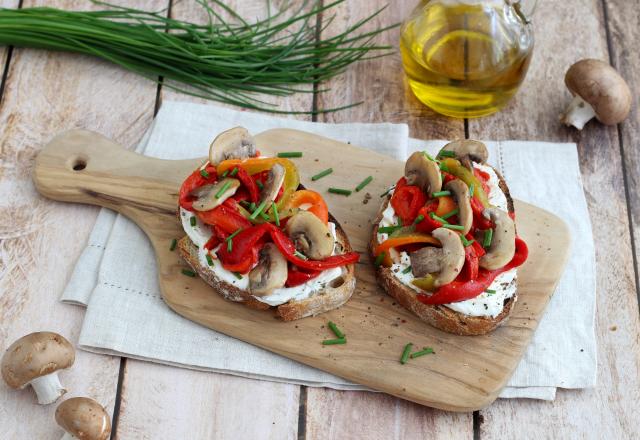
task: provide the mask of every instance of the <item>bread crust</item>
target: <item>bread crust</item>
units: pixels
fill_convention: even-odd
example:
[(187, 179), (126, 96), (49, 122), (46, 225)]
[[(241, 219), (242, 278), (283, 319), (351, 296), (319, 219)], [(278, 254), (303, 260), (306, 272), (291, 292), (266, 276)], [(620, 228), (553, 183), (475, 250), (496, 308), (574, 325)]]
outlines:
[[(198, 249), (187, 235), (178, 241), (177, 247), (180, 255), (189, 266), (208, 284), (219, 294), (228, 300), (241, 303), (249, 307), (262, 310), (274, 309), (277, 316), (285, 321), (297, 320), (309, 316), (314, 316), (341, 306), (349, 300), (355, 289), (355, 265), (351, 264), (343, 267), (342, 275), (331, 282), (324, 288), (316, 292), (306, 299), (298, 300), (292, 300), (284, 304), (274, 307), (259, 301), (247, 291), (241, 289), (223, 280), (207, 267), (201, 264), (198, 255)], [(352, 249), (345, 232), (333, 216), (329, 215), (329, 220), (336, 225), (336, 236), (338, 245), (342, 247), (342, 253), (351, 252)]]
[[(376, 277), (378, 281), (388, 294), (397, 300), (401, 305), (432, 326), (449, 333), (466, 336), (481, 335), (491, 332), (506, 321), (517, 299), (517, 293), (507, 300), (506, 300), (502, 311), (497, 317), (471, 316), (460, 313), (442, 305), (430, 305), (420, 302), (417, 298), (418, 292), (403, 284), (393, 273), (390, 268), (379, 266), (376, 270)], [(389, 202), (391, 197), (388, 195), (384, 200), (373, 224), (373, 231), (370, 243), (370, 250), (373, 256), (373, 250), (377, 244), (377, 237), (378, 225), (382, 218), (382, 214)], [(499, 180), (499, 186), (506, 196), (508, 211), (514, 212), (513, 201), (504, 178), (494, 169)]]

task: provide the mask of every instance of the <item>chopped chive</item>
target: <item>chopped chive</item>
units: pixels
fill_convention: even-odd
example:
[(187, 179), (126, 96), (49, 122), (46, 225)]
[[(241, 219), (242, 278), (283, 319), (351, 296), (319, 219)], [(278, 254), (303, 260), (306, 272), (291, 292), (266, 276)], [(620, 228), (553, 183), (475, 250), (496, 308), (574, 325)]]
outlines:
[(311, 179), (312, 181), (316, 181), (334, 172), (332, 168), (329, 168), (311, 177)]
[(169, 251), (174, 251), (176, 249), (177, 243), (177, 239), (174, 238), (172, 241), (169, 249), (171, 250)]
[(264, 184), (259, 180), (256, 180), (256, 184), (261, 191), (264, 187)]
[(379, 267), (382, 263), (386, 255), (386, 253), (385, 252), (381, 252), (380, 254), (376, 256), (376, 258), (374, 262), (374, 266), (377, 267)]
[(346, 339), (344, 338), (336, 338), (338, 339), (334, 339), (324, 340), (322, 341), (322, 345), (339, 345), (346, 344)]
[(329, 328), (333, 331), (337, 338), (343, 339), (345, 338), (345, 334), (338, 328), (336, 324), (330, 321), (328, 323)]
[(469, 187), (470, 197), (472, 198), (474, 194), (474, 184), (471, 184)]
[(496, 290), (490, 289), (486, 289), (485, 292), (489, 293), (491, 295), (496, 293)]
[(215, 194), (215, 198), (218, 199), (227, 191), (230, 186), (231, 186), (232, 182), (233, 181), (229, 180), (225, 182), (220, 190)]
[(400, 363), (404, 365), (405, 364), (407, 363), (413, 344), (411, 343), (409, 343), (405, 345), (402, 355), (400, 359)]
[(415, 225), (423, 221), (425, 217), (421, 214), (419, 214), (416, 218), (413, 223)]
[(441, 162), (439, 165), (440, 170), (445, 172), (449, 172), (449, 170), (447, 166), (445, 166), (447, 165)]
[(444, 223), (443, 227), (448, 229), (455, 230), (464, 230), (464, 226), (461, 225), (445, 224)]
[(406, 274), (412, 271), (412, 266), (409, 266), (403, 270), (402, 273), (405, 274)]
[(370, 183), (373, 179), (373, 177), (371, 176), (369, 176), (363, 180), (355, 189), (356, 192), (358, 192), (361, 190)]
[(467, 247), (471, 245), (475, 240), (473, 239), (469, 240), (468, 241), (464, 235), (460, 235), (460, 237), (464, 247)]
[(431, 354), (435, 354), (435, 352), (432, 348), (428, 347), (425, 347), (423, 350), (412, 353), (410, 356), (413, 359), (424, 355)]
[(233, 272), (234, 275), (237, 279), (241, 280), (243, 278), (241, 274), (237, 272)]
[(455, 209), (441, 216), (441, 218), (446, 220), (447, 219), (453, 216), (458, 214), (460, 209), (456, 208)]
[(280, 226), (279, 212), (278, 211), (277, 206), (275, 202), (272, 202), (272, 211), (274, 216), (275, 222), (277, 226)]
[(265, 206), (266, 206), (267, 200), (263, 200), (265, 201), (262, 201), (249, 217), (250, 220), (255, 220), (257, 216), (261, 213)]
[(210, 266), (213, 266), (213, 260), (210, 254), (208, 252), (206, 255), (207, 264)]
[(231, 171), (230, 176), (234, 176), (238, 173), (239, 169), (240, 168), (236, 167)]
[(264, 212), (262, 212), (259, 214), (262, 219), (268, 222), (272, 221), (271, 220), (271, 218)]
[(191, 277), (196, 277), (196, 273), (188, 269), (182, 269), (182, 271), (181, 271), (183, 275)]
[(378, 229), (378, 233), (392, 233), (397, 230), (401, 226), (387, 226), (385, 227), (379, 227)]
[(221, 176), (222, 177), (226, 177), (228, 175), (229, 171), (229, 169), (225, 170)]
[(391, 186), (393, 187), (389, 187), (385, 192), (380, 195), (381, 198), (387, 196), (394, 188), (395, 190), (395, 186)]
[(449, 223), (448, 221), (438, 216), (433, 212), (429, 213), (429, 214), (432, 219), (437, 221), (443, 224), (444, 225), (448, 225)]
[(200, 171), (200, 175), (204, 178), (207, 179), (211, 176), (210, 175), (205, 169), (201, 169)]
[(429, 160), (434, 161), (436, 160), (426, 151), (423, 151), (423, 155), (429, 159)]
[(279, 158), (298, 158), (303, 156), (303, 153), (301, 152), (281, 152), (277, 154), (278, 159)]
[(252, 213), (255, 210), (256, 206), (257, 205), (253, 202), (252, 201), (249, 205), (249, 209)]
[(456, 157), (456, 156), (455, 152), (448, 150), (441, 150), (438, 154), (437, 158), (438, 157), (443, 157), (452, 158)]
[(197, 226), (196, 225), (196, 218), (195, 216), (191, 216), (190, 219), (190, 225), (193, 227)]
[(347, 196), (351, 195), (352, 191), (350, 190), (343, 189), (337, 188), (332, 188), (332, 187), (328, 189), (328, 192)]
[(226, 238), (227, 244), (227, 251), (230, 252), (231, 252), (233, 248), (233, 244), (232, 240), (237, 234), (243, 230), (242, 228), (239, 228)]
[(306, 260), (308, 260), (308, 257), (296, 250), (294, 253), (294, 255), (301, 259)]
[(432, 197), (436, 197), (449, 196), (451, 195), (451, 192), (447, 190), (443, 191), (441, 191), (432, 193)]
[(488, 248), (491, 244), (492, 243), (493, 229), (488, 229), (486, 230), (485, 231), (483, 241), (483, 246), (484, 248)]

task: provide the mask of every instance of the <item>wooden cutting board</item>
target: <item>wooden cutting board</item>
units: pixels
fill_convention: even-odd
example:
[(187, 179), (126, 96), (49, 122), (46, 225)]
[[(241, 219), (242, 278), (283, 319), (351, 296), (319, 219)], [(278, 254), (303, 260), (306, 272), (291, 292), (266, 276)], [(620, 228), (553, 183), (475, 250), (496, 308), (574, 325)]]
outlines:
[[(172, 161), (149, 158), (130, 152), (99, 134), (78, 130), (66, 132), (53, 139), (38, 155), (34, 172), (35, 187), (44, 195), (55, 200), (99, 205), (113, 209), (129, 217), (145, 231), (155, 248), (162, 296), (169, 307), (182, 316), (208, 327), (287, 357), (381, 391), (428, 406), (455, 411), (471, 411), (490, 405), (508, 381), (524, 352), (564, 269), (569, 252), (570, 238), (566, 224), (553, 214), (526, 203), (516, 201), (518, 231), (529, 245), (530, 258), (519, 270), (518, 301), (507, 323), (489, 335), (465, 337), (448, 334), (430, 327), (396, 304), (376, 283), (367, 248), (373, 219), (381, 202), (380, 195), (403, 173), (403, 163), (370, 151), (300, 131), (277, 129), (256, 135), (259, 149), (267, 156), (282, 151), (304, 151), (304, 157), (292, 160), (299, 166), (302, 184), (323, 194), (332, 213), (345, 229), (355, 250), (363, 255), (356, 269), (357, 287), (352, 299), (341, 308), (315, 317), (287, 323), (277, 320), (271, 312), (259, 311), (225, 300), (199, 279), (185, 276), (180, 272), (185, 266), (176, 252), (169, 251), (172, 240), (184, 235), (176, 217), (178, 189), (183, 179), (202, 163), (203, 159)], [(400, 364), (399, 359), (404, 346), (411, 341), (416, 348), (432, 347), (435, 353)], [(325, 324), (333, 320), (347, 335), (347, 345), (323, 346), (320, 341), (334, 337)], [(375, 179), (363, 190), (348, 197), (327, 193), (327, 187), (353, 188), (369, 174)], [(316, 182), (311, 181), (310, 176), (332, 166), (335, 173)]]

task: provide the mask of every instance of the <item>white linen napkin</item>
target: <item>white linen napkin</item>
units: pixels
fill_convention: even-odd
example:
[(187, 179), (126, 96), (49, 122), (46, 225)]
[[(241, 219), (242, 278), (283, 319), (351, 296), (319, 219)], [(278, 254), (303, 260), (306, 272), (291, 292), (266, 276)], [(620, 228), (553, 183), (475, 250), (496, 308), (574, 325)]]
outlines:
[[(172, 312), (160, 299), (153, 251), (143, 232), (126, 218), (102, 209), (88, 243), (61, 298), (63, 302), (88, 306), (79, 342), (82, 349), (208, 371), (214, 371), (254, 378), (341, 389), (367, 389), (343, 379), (298, 363), (195, 324)], [(557, 387), (568, 388), (594, 387), (596, 378), (596, 352), (594, 330), (595, 293), (595, 264), (590, 222), (582, 187), (575, 144), (512, 141), (508, 142), (488, 142), (491, 161), (505, 176), (515, 197), (557, 213), (571, 225), (574, 236), (581, 237), (580, 248), (573, 250), (567, 269), (523, 360), (500, 397), (520, 397), (553, 400)], [(136, 150), (150, 156), (175, 159), (206, 156), (211, 139), (216, 133), (241, 124), (254, 133), (277, 127), (300, 129), (358, 145), (401, 159), (417, 149), (426, 149), (434, 154), (445, 141), (421, 141), (408, 138), (408, 127), (403, 124), (325, 124), (278, 118), (206, 105), (166, 101), (162, 106), (152, 126)]]

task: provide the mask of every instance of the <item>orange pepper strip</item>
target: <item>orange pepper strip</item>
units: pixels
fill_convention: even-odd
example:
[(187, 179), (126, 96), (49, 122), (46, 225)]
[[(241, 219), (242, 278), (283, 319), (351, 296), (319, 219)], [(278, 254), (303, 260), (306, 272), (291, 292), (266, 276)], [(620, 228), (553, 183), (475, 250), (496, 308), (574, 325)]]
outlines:
[(307, 210), (315, 215), (326, 224), (328, 223), (328, 208), (325, 201), (319, 193), (311, 190), (299, 190), (294, 192), (288, 202), (284, 207), (286, 209), (298, 208), (302, 205), (308, 204), (311, 205)]
[(457, 206), (453, 198), (448, 196), (438, 197), (438, 206), (436, 210), (436, 215), (440, 217), (454, 210)]
[(381, 252), (386, 252), (390, 249), (409, 244), (416, 243), (429, 243), (437, 246), (441, 246), (441, 243), (437, 239), (430, 235), (426, 234), (414, 234), (405, 236), (390, 238), (379, 244), (375, 248), (374, 253), (377, 257)]

